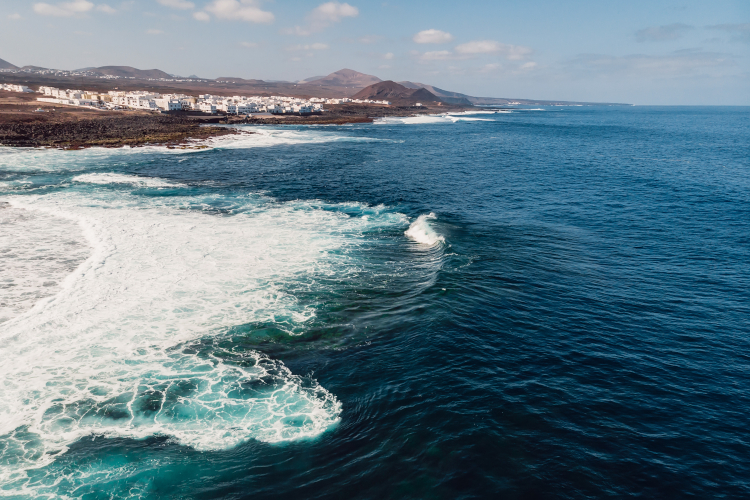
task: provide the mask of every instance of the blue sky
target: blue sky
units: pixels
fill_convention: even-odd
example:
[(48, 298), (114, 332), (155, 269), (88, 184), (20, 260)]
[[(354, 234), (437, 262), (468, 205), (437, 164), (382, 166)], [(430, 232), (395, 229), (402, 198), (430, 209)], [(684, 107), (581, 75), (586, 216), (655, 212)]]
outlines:
[(361, 1), (334, 2), (283, 0), (48, 0), (44, 2), (4, 0), (0, 4), (0, 57), (19, 66), (27, 64), (65, 69), (107, 65), (128, 65), (144, 69), (158, 68), (173, 74), (209, 77), (230, 76), (294, 81), (348, 67), (386, 79), (415, 81), (478, 96), (622, 102), (641, 104), (750, 104), (750, 0), (677, 1), (469, 1)]

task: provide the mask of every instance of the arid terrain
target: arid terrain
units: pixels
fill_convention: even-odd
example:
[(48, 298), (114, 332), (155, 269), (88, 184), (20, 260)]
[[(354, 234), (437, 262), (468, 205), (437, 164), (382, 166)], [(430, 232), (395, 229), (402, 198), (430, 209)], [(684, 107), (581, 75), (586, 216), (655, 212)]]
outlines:
[(132, 146), (155, 144), (180, 145), (191, 139), (200, 139), (236, 133), (234, 128), (201, 126), (208, 121), (219, 122), (219, 117), (201, 117), (173, 116), (142, 111), (115, 112), (40, 103), (36, 101), (37, 94), (2, 92), (0, 96), (0, 145), (23, 147), (55, 147), (69, 149), (94, 146), (114, 147), (127, 145)]
[[(144, 145), (149, 144), (184, 145), (189, 139), (205, 139), (239, 132), (234, 128), (211, 126), (211, 124), (306, 125), (338, 125), (350, 123), (368, 123), (379, 117), (437, 113), (464, 110), (469, 108), (436, 102), (428, 103), (420, 107), (407, 103), (390, 106), (355, 104), (327, 105), (326, 113), (307, 116), (291, 115), (265, 115), (247, 118), (243, 116), (209, 115), (193, 112), (158, 113), (143, 111), (102, 111), (80, 107), (49, 104), (36, 101), (39, 94), (7, 92), (0, 92), (0, 145), (19, 147), (50, 147), (73, 149), (95, 146), (111, 147)], [(166, 88), (158, 87), (158, 91), (167, 92)]]

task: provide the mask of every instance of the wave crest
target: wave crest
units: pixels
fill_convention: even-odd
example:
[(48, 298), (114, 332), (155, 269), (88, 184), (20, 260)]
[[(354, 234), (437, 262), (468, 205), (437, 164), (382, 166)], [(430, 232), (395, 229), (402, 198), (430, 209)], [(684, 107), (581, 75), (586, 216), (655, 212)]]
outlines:
[(445, 241), (443, 236), (436, 233), (429, 223), (429, 221), (437, 219), (437, 216), (433, 213), (420, 215), (405, 232), (405, 235), (409, 237), (418, 243), (425, 245), (432, 246), (440, 242), (444, 242)]

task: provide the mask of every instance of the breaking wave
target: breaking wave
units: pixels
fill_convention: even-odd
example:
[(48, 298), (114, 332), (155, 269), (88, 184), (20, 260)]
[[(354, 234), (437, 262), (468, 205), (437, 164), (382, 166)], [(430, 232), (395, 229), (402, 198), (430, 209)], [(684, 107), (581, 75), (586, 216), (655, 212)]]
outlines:
[(420, 215), (405, 232), (405, 235), (417, 242), (421, 244), (431, 246), (445, 241), (443, 236), (436, 233), (428, 221), (437, 219), (434, 213)]
[(317, 275), (342, 281), (359, 271), (349, 252), (362, 243), (362, 233), (380, 227), (400, 228), (405, 224), (403, 215), (359, 207), (364, 216), (354, 217), (344, 212), (356, 210), (350, 203), (340, 208), (312, 202), (278, 203), (255, 194), (238, 199), (232, 216), (220, 215), (193, 208), (206, 205), (201, 197), (140, 198), (124, 190), (100, 189), (100, 184), (174, 186), (168, 181), (115, 174), (87, 174), (75, 178), (89, 187), (49, 194), (12, 197), (1, 213), (16, 223), (5, 225), (0, 245), (21, 241), (22, 250), (42, 245), (51, 257), (36, 270), (33, 262), (7, 260), (14, 279), (26, 280), (29, 291), (44, 277), (50, 281), (50, 292), (29, 296), (8, 306), (0, 337), (0, 438), (7, 445), (0, 450), (0, 482), (8, 493), (29, 487), (26, 471), (51, 463), (57, 455), (87, 434), (139, 438), (161, 435), (199, 450), (226, 449), (251, 439), (272, 443), (316, 436), (338, 423), (342, 404), (312, 378), (294, 375), (283, 364), (256, 351), (224, 346), (221, 340), (231, 327), (252, 322), (272, 323), (293, 333), (315, 318), (315, 309), (284, 290), (287, 285), (314, 287)]

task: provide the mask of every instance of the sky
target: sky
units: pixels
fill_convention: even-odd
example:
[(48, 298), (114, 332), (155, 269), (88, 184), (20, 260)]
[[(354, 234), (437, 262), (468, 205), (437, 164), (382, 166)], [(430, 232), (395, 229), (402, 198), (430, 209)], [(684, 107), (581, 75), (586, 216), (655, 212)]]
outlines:
[(172, 74), (213, 78), (224, 76), (295, 81), (348, 68), (389, 80), (409, 80), (475, 96), (629, 103), (645, 105), (750, 105), (750, 0), (550, 1), (464, 0), (399, 1), (207, 0), (68, 0), (64, 1), (2, 0), (0, 7), (0, 57), (18, 66), (31, 65), (62, 69), (122, 64), (143, 69), (157, 68)]

